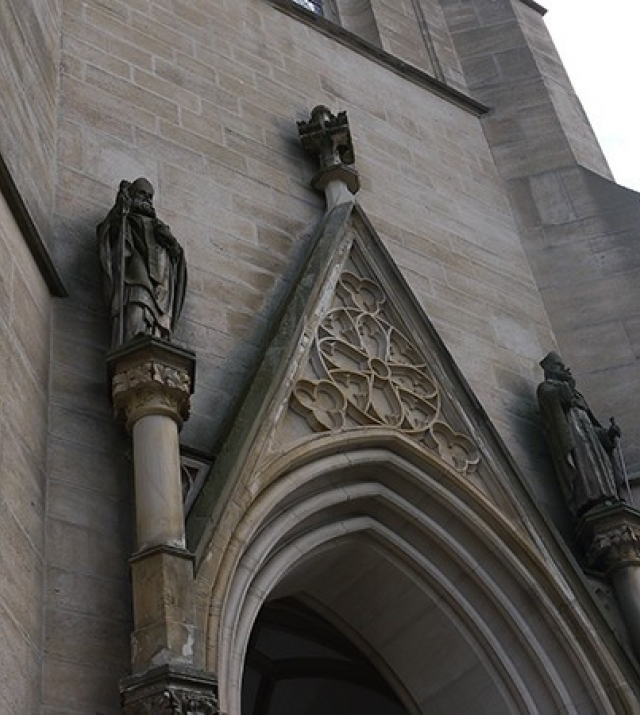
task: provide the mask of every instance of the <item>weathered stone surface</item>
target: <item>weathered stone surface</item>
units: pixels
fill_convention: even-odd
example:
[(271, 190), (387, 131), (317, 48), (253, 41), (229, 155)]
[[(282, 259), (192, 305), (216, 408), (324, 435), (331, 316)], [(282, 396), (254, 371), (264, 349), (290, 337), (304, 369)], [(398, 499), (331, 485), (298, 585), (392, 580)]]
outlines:
[(192, 665), (195, 646), (193, 570), (193, 557), (183, 550), (160, 547), (136, 555), (131, 561), (134, 610), (134, 630), (132, 636), (132, 672), (143, 672), (151, 667), (170, 663)]
[(577, 518), (599, 504), (619, 502), (625, 495), (625, 475), (617, 447), (620, 431), (611, 418), (611, 423), (604, 428), (591, 411), (583, 395), (577, 390), (574, 378), (559, 356), (552, 351), (541, 362), (545, 379), (538, 387), (537, 391), (543, 422), (553, 459), (557, 477), (560, 481), (569, 508)]
[[(437, 68), (416, 22), (416, 8), (421, 8), (444, 80), (493, 106), (485, 118), (394, 71), (264, 0), (209, 0), (200, 3), (132, 0), (8, 0), (0, 10), (0, 45), (8, 49), (0, 77), (4, 91), (0, 119), (0, 149), (45, 239), (52, 223), (56, 262), (71, 296), (54, 304), (16, 232), (9, 211), (0, 203), (0, 362), (7, 372), (0, 405), (0, 496), (9, 504), (0, 521), (0, 532), (7, 540), (6, 556), (25, 564), (15, 582), (0, 578), (3, 636), (15, 658), (1, 665), (0, 708), (12, 714), (120, 713), (116, 683), (129, 669), (131, 620), (127, 560), (133, 548), (132, 473), (130, 439), (110, 420), (104, 361), (109, 337), (93, 228), (111, 202), (120, 177), (146, 175), (157, 186), (157, 209), (183, 243), (192, 271), (192, 291), (175, 338), (200, 355), (191, 418), (180, 435), (183, 445), (211, 459), (264, 348), (267, 333), (307, 254), (324, 203), (308, 186), (315, 169), (299, 145), (295, 125), (318, 103), (348, 110), (361, 181), (360, 202), (531, 485), (538, 503), (565, 529), (568, 515), (552, 482), (532, 393), (540, 354), (558, 338), (566, 358), (577, 367), (597, 413), (614, 414), (624, 426), (630, 468), (639, 471), (640, 420), (628, 385), (638, 383), (640, 346), (635, 239), (638, 222), (637, 196), (618, 192), (606, 179), (606, 167), (535, 10), (520, 1), (371, 0), (380, 45), (410, 64), (435, 72)], [(46, 602), (47, 654), (41, 654), (42, 599)], [(601, 374), (590, 374), (594, 352), (607, 362)], [(38, 689), (41, 661), (44, 668), (42, 699)]]
[[(42, 654), (46, 449), (50, 311), (48, 291), (22, 236), (4, 200), (0, 196), (0, 262), (3, 266), (0, 284), (0, 360), (3, 370), (3, 388), (0, 400), (0, 541), (0, 620), (2, 627), (0, 658), (0, 708), (9, 715), (36, 712), (39, 707)], [(14, 10), (5, 7), (0, 13), (6, 15)]]
[(0, 109), (0, 152), (42, 237), (50, 244), (51, 238), (51, 219), (54, 199), (57, 110), (57, 71), (60, 52), (61, 0), (47, 0), (43, 3), (36, 0), (7, 0), (0, 9), (0, 45), (5, 48), (4, 59), (0, 73), (0, 79), (3, 89), (3, 100)]
[(187, 286), (187, 271), (183, 249), (167, 225), (157, 217), (153, 203), (154, 188), (148, 179), (140, 177), (132, 182), (124, 180), (120, 182), (115, 204), (96, 229), (107, 305), (112, 326), (112, 348), (116, 348), (140, 336), (148, 335), (170, 341), (181, 314)]
[(624, 504), (616, 504), (597, 508), (585, 515), (580, 521), (576, 530), (575, 541), (585, 561), (589, 566), (605, 573), (613, 585), (622, 614), (627, 624), (627, 632), (636, 654), (640, 653), (640, 629), (638, 618), (640, 611), (640, 591), (638, 587), (640, 580), (640, 512)]
[[(563, 355), (589, 384), (594, 409), (603, 409), (627, 425), (625, 453), (630, 474), (640, 474), (639, 431), (640, 413), (632, 394), (616, 389), (616, 380), (630, 386), (637, 379), (632, 347), (623, 325), (633, 325), (638, 316), (638, 281), (637, 246), (640, 222), (640, 203), (636, 194), (613, 183), (601, 151), (539, 14), (519, 1), (494, 13), (500, 6), (486, 0), (474, 3), (475, 12), (460, 13), (457, 1), (444, 0), (443, 7), (470, 86), (477, 97), (493, 106), (493, 111), (482, 120), (501, 175), (507, 179), (507, 187), (531, 266)], [(486, 69), (490, 59), (507, 72), (499, 83)]]
[(178, 666), (165, 666), (152, 669), (144, 674), (126, 679), (121, 682), (121, 690), (124, 715), (146, 715), (150, 713), (157, 715), (218, 715), (219, 711), (218, 706), (216, 680), (208, 673)]

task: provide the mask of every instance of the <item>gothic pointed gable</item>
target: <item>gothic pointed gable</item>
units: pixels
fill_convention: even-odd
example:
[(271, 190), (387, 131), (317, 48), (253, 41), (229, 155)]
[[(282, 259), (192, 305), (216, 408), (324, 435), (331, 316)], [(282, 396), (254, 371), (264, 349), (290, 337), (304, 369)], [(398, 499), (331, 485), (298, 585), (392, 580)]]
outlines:
[[(200, 656), (218, 676), (221, 708), (227, 712), (240, 712), (243, 675), (252, 627), (265, 600), (298, 594), (337, 612), (393, 668), (392, 640), (403, 631), (399, 602), (421, 617), (436, 610), (452, 628), (443, 636), (461, 647), (451, 663), (483, 652), (482, 665), (497, 663), (496, 679), (514, 699), (495, 712), (550, 711), (551, 702), (571, 702), (564, 681), (576, 682), (578, 695), (598, 702), (593, 711), (603, 712), (600, 682), (622, 682), (621, 675), (606, 672), (596, 682), (589, 662), (603, 642), (594, 636), (593, 621), (604, 623), (571, 558), (544, 521), (492, 426), (362, 209), (342, 192), (329, 208), (231, 432), (188, 519), (188, 545), (196, 553), (197, 617), (204, 635)], [(425, 672), (415, 672), (415, 653), (424, 653), (406, 642), (398, 682), (418, 699)], [(376, 589), (383, 594), (384, 610), (372, 621), (358, 615)], [(519, 668), (550, 687), (533, 695)], [(538, 658), (544, 652), (539, 640), (572, 644), (572, 648), (549, 646), (556, 659)], [(523, 644), (531, 666), (516, 665), (512, 650)], [(416, 642), (427, 643), (432, 631), (413, 629)], [(372, 555), (377, 564), (368, 581), (366, 559)]]
[(310, 329), (312, 341), (306, 361), (293, 387), (289, 405), (293, 411), (305, 418), (307, 424), (315, 433), (333, 433), (350, 430), (383, 428), (395, 430), (416, 441), (421, 447), (434, 453), (455, 471), (469, 476), (475, 472), (480, 460), (479, 450), (453, 406), (451, 397), (433, 369), (438, 359), (423, 330), (403, 318), (413, 311), (407, 304), (406, 286), (397, 284), (397, 277), (391, 274), (388, 255), (383, 258), (380, 242), (360, 209), (356, 209), (350, 220), (346, 238), (350, 245), (346, 259), (335, 276), (335, 283), (327, 287), (332, 296)]
[(409, 446), (437, 468), (463, 481), (514, 521), (521, 520), (513, 490), (511, 468), (484, 413), (361, 207), (353, 201), (339, 204), (327, 211), (309, 258), (291, 294), (281, 320), (227, 440), (189, 516), (188, 529), (191, 549), (203, 549), (209, 535), (229, 505), (240, 509), (270, 484), (279, 463), (308, 459), (315, 449), (331, 450), (343, 440), (362, 439), (371, 444), (393, 441)]

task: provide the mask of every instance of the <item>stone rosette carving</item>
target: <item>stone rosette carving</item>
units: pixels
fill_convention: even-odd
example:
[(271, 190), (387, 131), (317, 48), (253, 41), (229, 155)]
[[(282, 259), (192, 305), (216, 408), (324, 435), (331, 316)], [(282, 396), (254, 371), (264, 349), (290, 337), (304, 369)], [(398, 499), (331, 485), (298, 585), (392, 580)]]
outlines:
[(339, 279), (333, 304), (318, 326), (311, 351), (310, 367), (313, 378), (306, 376), (298, 380), (293, 389), (292, 406), (315, 431), (336, 431), (359, 426), (377, 426), (397, 429), (438, 454), (445, 463), (464, 474), (472, 473), (479, 462), (479, 453), (475, 444), (466, 436), (454, 430), (443, 417), (441, 390), (430, 374), (426, 361), (412, 340), (389, 320), (386, 313), (386, 296), (381, 287), (373, 281), (345, 270)]

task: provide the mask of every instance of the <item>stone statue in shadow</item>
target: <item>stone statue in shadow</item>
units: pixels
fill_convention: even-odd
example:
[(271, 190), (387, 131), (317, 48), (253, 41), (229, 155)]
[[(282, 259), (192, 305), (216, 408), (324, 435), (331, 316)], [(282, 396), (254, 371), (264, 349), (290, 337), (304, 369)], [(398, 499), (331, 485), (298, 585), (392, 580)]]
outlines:
[(577, 389), (570, 370), (557, 353), (551, 352), (540, 362), (545, 378), (538, 388), (537, 394), (545, 431), (551, 451), (553, 461), (567, 505), (575, 517), (579, 517), (592, 507), (602, 503), (619, 501), (623, 479), (616, 452), (616, 441), (620, 435), (619, 429), (613, 422), (606, 430), (596, 419), (583, 396)]
[(122, 180), (113, 208), (97, 228), (100, 258), (104, 276), (104, 287), (112, 325), (111, 347), (115, 348), (141, 335), (149, 335), (170, 341), (183, 307), (187, 278), (187, 273), (183, 250), (167, 225), (157, 218), (153, 203), (154, 189), (146, 178), (140, 178), (131, 183)]

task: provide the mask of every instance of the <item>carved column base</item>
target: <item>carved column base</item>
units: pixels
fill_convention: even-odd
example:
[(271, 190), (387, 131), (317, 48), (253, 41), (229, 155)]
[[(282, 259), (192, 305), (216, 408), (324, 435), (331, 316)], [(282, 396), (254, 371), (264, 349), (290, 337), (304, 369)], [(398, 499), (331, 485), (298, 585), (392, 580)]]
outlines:
[(577, 526), (575, 540), (588, 566), (603, 572), (612, 583), (620, 609), (627, 627), (636, 656), (640, 659), (640, 512), (624, 503), (619, 502), (609, 505), (593, 508), (583, 516)]
[(171, 665), (165, 665), (146, 672), (141, 675), (133, 676), (123, 679), (120, 684), (122, 708), (124, 715), (219, 715), (217, 696), (217, 682), (213, 675), (194, 669)]

